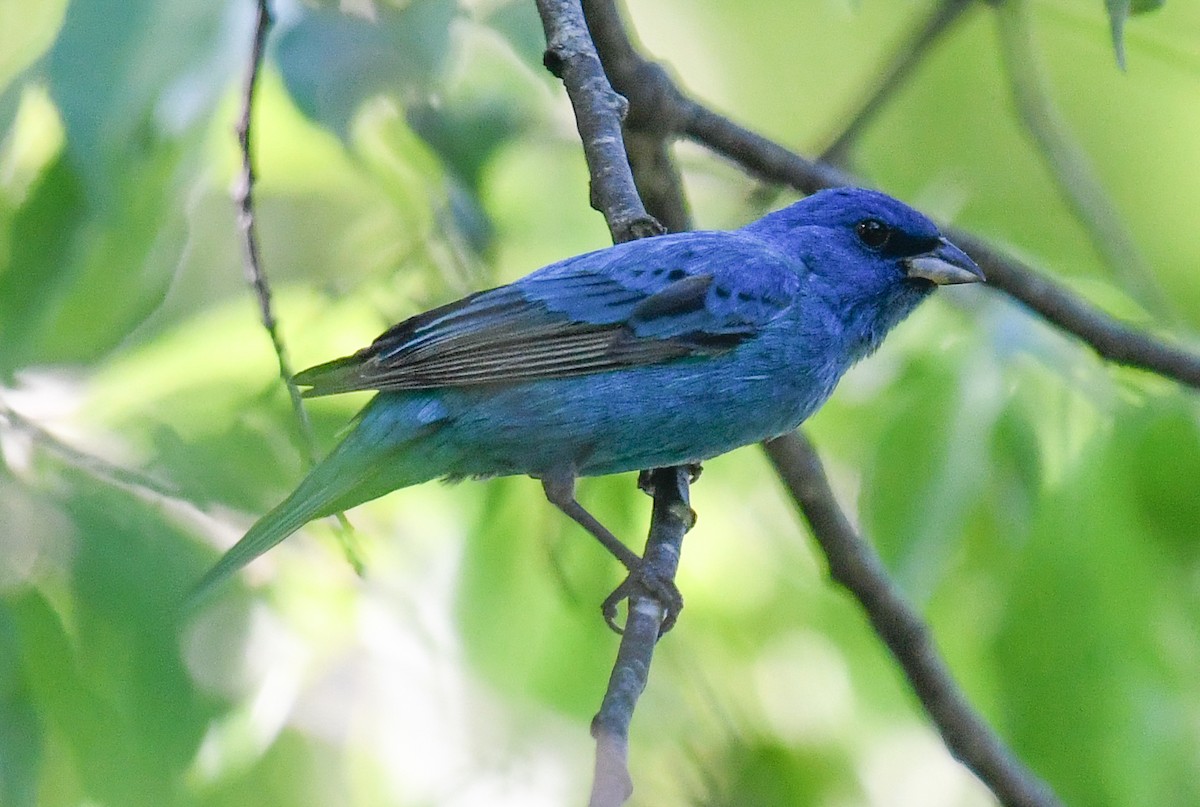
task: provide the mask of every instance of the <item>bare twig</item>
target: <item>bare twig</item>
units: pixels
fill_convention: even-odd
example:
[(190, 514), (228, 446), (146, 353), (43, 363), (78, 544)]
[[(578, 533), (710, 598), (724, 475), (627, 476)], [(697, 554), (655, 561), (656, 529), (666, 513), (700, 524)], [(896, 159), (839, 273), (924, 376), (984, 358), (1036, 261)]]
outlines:
[(849, 591), (862, 605), (872, 625), (902, 667), (921, 702), (955, 758), (972, 770), (1006, 807), (1058, 807), (1062, 804), (1047, 786), (1026, 768), (970, 706), (939, 654), (926, 625), (887, 576), (886, 568), (871, 546), (857, 534), (837, 504), (814, 447), (798, 431), (764, 443), (765, 450), (827, 556), (831, 578)]
[[(286, 388), (296, 422), (295, 443), (306, 468), (315, 464), (315, 441), (310, 420), (299, 390), (293, 379), (293, 373), (274, 313), (270, 286), (262, 265), (256, 230), (254, 199), (255, 174), (252, 147), (252, 119), (258, 79), (264, 58), (266, 38), (272, 22), (267, 0), (256, 0), (256, 16), (252, 43), (242, 88), (240, 116), (236, 128), (242, 163), (234, 197), (238, 212), (237, 220), (242, 236), (244, 273), (255, 294), (262, 324), (267, 333), (276, 357), (280, 379)], [(339, 513), (337, 536), (346, 559), (360, 577), (364, 572), (364, 564), (353, 541), (352, 530), (344, 515)]]
[(271, 23), (267, 0), (257, 0), (257, 11), (252, 45), (242, 89), (240, 117), (236, 129), (242, 160), (241, 170), (234, 195), (238, 210), (238, 224), (242, 237), (245, 276), (257, 299), (261, 321), (270, 339), (276, 356), (280, 378), (287, 390), (297, 422), (296, 444), (307, 466), (312, 466), (315, 460), (315, 443), (309, 418), (304, 408), (299, 390), (292, 378), (293, 374), (274, 314), (270, 286), (262, 267), (256, 231), (253, 190), (255, 177), (252, 149), (252, 115), (258, 79), (263, 59), (265, 42)]
[(929, 52), (933, 45), (953, 27), (974, 0), (943, 0), (895, 50), (889, 62), (879, 73), (872, 90), (837, 136), (821, 155), (820, 161), (835, 164), (843, 164), (850, 149), (884, 106), (895, 96), (898, 89)]
[[(547, 40), (546, 67), (562, 79), (572, 103), (590, 174), (592, 205), (604, 214), (615, 242), (660, 234), (663, 226), (646, 212), (635, 186), (622, 137), (622, 119), (628, 106), (611, 88), (591, 39), (579, 0), (537, 0)], [(665, 614), (665, 606), (635, 584), (631, 593), (625, 627), (606, 693), (592, 726), (596, 744), (595, 773), (589, 807), (620, 807), (633, 791), (628, 768), (628, 733), (636, 703), (644, 689)], [(669, 581), (674, 578), (683, 537), (694, 517), (688, 505), (688, 469), (670, 468), (646, 473), (654, 500), (652, 522), (642, 561), (656, 578)]]

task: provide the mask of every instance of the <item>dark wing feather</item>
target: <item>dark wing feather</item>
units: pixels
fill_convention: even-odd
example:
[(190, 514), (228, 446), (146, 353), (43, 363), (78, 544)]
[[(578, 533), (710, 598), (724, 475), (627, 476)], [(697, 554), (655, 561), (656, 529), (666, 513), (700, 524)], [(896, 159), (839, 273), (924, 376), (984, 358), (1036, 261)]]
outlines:
[[(567, 377), (722, 352), (757, 333), (764, 323), (789, 306), (799, 282), (796, 269), (752, 244), (748, 249), (729, 234), (691, 234), (686, 262), (678, 256), (680, 237), (663, 237), (624, 245), (552, 265), (513, 284), (475, 294), (400, 322), (356, 354), (312, 368), (295, 376), (298, 384), (311, 387), (305, 394), (315, 396), (367, 389), (385, 391), (474, 386)], [(713, 261), (696, 260), (696, 235), (714, 239), (714, 254), (722, 259), (713, 272)], [(669, 271), (680, 262), (698, 269)], [(738, 271), (728, 269), (732, 250)]]

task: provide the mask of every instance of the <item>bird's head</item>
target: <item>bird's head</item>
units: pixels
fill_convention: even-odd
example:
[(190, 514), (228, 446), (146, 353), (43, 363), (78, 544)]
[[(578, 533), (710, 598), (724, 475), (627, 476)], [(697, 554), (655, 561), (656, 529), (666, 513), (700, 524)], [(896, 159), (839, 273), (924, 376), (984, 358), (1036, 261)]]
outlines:
[(983, 273), (969, 256), (942, 236), (936, 225), (920, 212), (885, 194), (861, 188), (841, 188), (821, 191), (748, 226), (747, 231), (772, 242), (778, 249), (801, 258), (810, 272), (806, 281), (811, 299), (818, 300), (844, 327), (844, 332), (854, 343), (853, 352), (861, 357), (875, 349), (889, 330), (915, 308), (937, 286), (984, 281)]

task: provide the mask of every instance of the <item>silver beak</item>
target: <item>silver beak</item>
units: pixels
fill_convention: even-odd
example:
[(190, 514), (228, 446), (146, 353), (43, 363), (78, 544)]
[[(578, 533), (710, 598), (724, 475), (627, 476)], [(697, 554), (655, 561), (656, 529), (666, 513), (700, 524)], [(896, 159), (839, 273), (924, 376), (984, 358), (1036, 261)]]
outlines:
[(943, 237), (935, 249), (923, 254), (905, 259), (908, 277), (923, 278), (939, 285), (949, 285), (980, 282), (985, 280), (983, 272), (967, 254)]

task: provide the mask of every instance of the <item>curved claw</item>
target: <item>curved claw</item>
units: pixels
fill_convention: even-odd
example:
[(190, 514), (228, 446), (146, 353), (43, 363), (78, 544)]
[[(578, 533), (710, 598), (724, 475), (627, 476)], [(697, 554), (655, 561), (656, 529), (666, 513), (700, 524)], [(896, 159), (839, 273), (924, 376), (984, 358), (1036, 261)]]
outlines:
[(627, 577), (621, 584), (608, 595), (601, 605), (601, 612), (609, 628), (618, 635), (623, 635), (624, 629), (617, 621), (619, 603), (629, 597), (629, 578)]
[(659, 628), (660, 638), (674, 626), (683, 607), (683, 598), (674, 582), (655, 573), (642, 564), (625, 578), (602, 603), (601, 611), (608, 626), (616, 633), (623, 634), (625, 629), (616, 622), (619, 602), (637, 597), (649, 597), (664, 608), (664, 616)]

